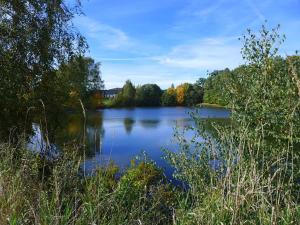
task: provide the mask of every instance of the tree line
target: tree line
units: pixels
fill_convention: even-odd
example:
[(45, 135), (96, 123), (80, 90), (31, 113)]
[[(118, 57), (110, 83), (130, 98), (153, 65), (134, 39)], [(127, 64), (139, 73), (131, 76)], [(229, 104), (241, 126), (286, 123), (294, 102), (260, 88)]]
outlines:
[[(245, 74), (249, 74), (250, 77), (253, 70), (253, 64), (245, 64), (231, 70), (227, 68), (223, 70), (216, 70), (209, 74), (209, 75), (205, 82), (204, 89), (203, 103), (215, 104), (223, 106), (230, 106), (232, 97), (233, 95), (232, 91), (235, 87), (236, 92), (237, 90), (236, 96), (243, 96), (246, 98), (247, 94), (254, 85), (253, 83), (248, 83), (246, 87), (245, 82)], [(272, 58), (269, 63), (272, 63), (275, 68), (276, 72), (280, 73), (285, 74), (291, 62), (295, 62), (299, 61), (300, 57), (296, 55), (284, 57), (278, 55)], [(240, 82), (238, 87), (233, 85), (237, 83), (236, 80)]]
[(200, 78), (195, 84), (185, 83), (174, 87), (173, 83), (167, 90), (163, 90), (156, 84), (146, 84), (142, 85), (134, 86), (130, 80), (127, 80), (121, 90), (116, 97), (112, 99), (112, 100), (108, 106), (117, 107), (128, 107), (139, 106), (143, 107), (152, 106), (194, 106), (203, 102), (204, 86), (205, 78)]

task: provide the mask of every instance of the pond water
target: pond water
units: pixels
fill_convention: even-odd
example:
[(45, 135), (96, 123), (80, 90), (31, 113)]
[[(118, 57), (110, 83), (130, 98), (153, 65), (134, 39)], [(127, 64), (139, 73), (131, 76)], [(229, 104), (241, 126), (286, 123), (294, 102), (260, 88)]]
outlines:
[[(50, 141), (52, 145), (59, 149), (65, 142), (70, 142), (84, 138), (83, 131), (85, 130), (85, 137), (87, 144), (87, 150), (85, 164), (85, 169), (90, 172), (98, 166), (108, 164), (112, 159), (120, 168), (124, 168), (129, 165), (131, 160), (144, 151), (150, 159), (154, 160), (159, 166), (165, 169), (168, 177), (172, 171), (167, 164), (162, 158), (163, 153), (161, 148), (166, 148), (172, 150), (176, 150), (176, 143), (174, 137), (174, 129), (177, 127), (184, 127), (193, 123), (189, 113), (195, 110), (185, 107), (161, 107), (158, 108), (104, 109), (87, 113), (86, 124), (81, 114), (70, 113), (59, 119), (59, 125), (55, 127), (54, 135), (50, 135)], [(230, 111), (220, 108), (204, 108), (199, 109), (200, 117), (205, 118), (226, 118), (230, 116)], [(41, 142), (43, 142), (43, 137), (38, 124), (34, 124), (35, 135), (31, 139), (30, 144), (30, 148), (35, 149), (41, 148)]]

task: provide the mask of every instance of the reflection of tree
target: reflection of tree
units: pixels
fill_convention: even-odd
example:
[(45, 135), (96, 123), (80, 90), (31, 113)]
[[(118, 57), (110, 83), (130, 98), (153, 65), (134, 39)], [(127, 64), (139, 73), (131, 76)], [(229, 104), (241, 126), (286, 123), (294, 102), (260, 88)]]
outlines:
[(61, 118), (60, 119), (60, 125), (56, 131), (55, 132), (55, 138), (54, 142), (59, 145), (63, 145), (67, 143), (73, 142), (77, 142), (80, 143), (84, 140), (82, 138), (83, 136), (84, 119), (82, 114), (75, 114), (71, 113), (73, 114), (68, 114)]
[(104, 112), (100, 111), (96, 113), (92, 113), (88, 114), (87, 121), (86, 133), (87, 141), (86, 139), (87, 148), (87, 152), (86, 152), (88, 156), (94, 156), (96, 152), (100, 151), (103, 137), (104, 137), (103, 118), (103, 113)]
[(125, 118), (124, 121), (124, 126), (127, 134), (130, 134), (133, 128), (133, 126), (135, 122), (136, 121), (131, 118)]
[(176, 125), (181, 127), (185, 127), (191, 124), (192, 121), (191, 118), (180, 118), (182, 119), (177, 119), (176, 121)]
[[(77, 113), (66, 113), (58, 115), (54, 115), (50, 117), (48, 117), (47, 126), (49, 142), (56, 145), (60, 149), (67, 145), (73, 146), (74, 142), (78, 146), (83, 146), (85, 140), (85, 152), (86, 156), (91, 157), (95, 155), (95, 153), (99, 151), (101, 147), (101, 140), (104, 135), (103, 122), (103, 112), (99, 112), (91, 113), (87, 113), (86, 124), (85, 122), (83, 114)], [(46, 140), (45, 136), (47, 133), (44, 125), (40, 126), (44, 141)], [(82, 151), (83, 154), (83, 148)]]
[(140, 120), (141, 125), (145, 128), (155, 128), (159, 126), (157, 125), (159, 125), (161, 121), (159, 120), (154, 120), (148, 119), (146, 120)]

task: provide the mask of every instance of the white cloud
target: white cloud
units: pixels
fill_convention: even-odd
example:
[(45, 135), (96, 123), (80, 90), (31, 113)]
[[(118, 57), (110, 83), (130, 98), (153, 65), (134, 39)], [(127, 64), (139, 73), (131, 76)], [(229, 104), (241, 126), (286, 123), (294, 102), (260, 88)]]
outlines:
[(94, 20), (88, 17), (84, 16), (80, 16), (75, 18), (74, 22), (77, 27), (80, 27), (81, 32), (83, 32), (86, 36), (89, 40), (89, 38), (96, 42), (97, 44), (109, 49), (118, 49), (123, 47), (127, 47), (130, 45), (130, 41), (128, 35), (127, 37), (126, 33), (121, 30)]
[(240, 51), (240, 47), (237, 36), (234, 38), (230, 37), (228, 38), (207, 38), (196, 41), (191, 44), (179, 45), (173, 48), (169, 54), (162, 56), (158, 58), (161, 64), (173, 67), (192, 69), (201, 69), (203, 70), (220, 69), (227, 67), (232, 68), (239, 65), (241, 62)]
[(102, 67), (103, 80), (110, 81), (105, 83), (107, 88), (117, 87), (121, 87), (127, 79), (131, 79), (136, 85), (147, 83), (156, 83), (163, 88), (167, 88), (173, 83), (176, 85), (186, 82), (195, 82), (200, 76), (205, 76), (207, 70), (212, 71), (216, 69), (233, 68), (241, 64), (242, 60), (240, 54), (241, 43), (238, 41), (238, 37), (221, 37), (217, 38), (206, 38), (200, 39), (181, 45), (174, 46), (167, 54), (149, 57), (109, 58), (99, 58), (99, 60), (103, 62)]

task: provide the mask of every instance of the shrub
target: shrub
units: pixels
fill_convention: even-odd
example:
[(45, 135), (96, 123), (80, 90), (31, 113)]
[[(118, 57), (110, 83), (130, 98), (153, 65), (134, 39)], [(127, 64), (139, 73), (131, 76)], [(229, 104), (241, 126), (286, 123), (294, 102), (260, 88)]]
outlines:
[(177, 224), (296, 224), (299, 219), (299, 151), (299, 129), (300, 125), (299, 108), (299, 57), (289, 57), (284, 60), (277, 57), (278, 47), (282, 40), (275, 29), (268, 31), (263, 26), (259, 36), (250, 31), (244, 38), (243, 58), (247, 60), (247, 65), (234, 72), (228, 81), (224, 84), (230, 100), (232, 124), (228, 126), (222, 127), (215, 124), (214, 127), (217, 137), (213, 138), (204, 125), (203, 119), (199, 118), (198, 114), (194, 114), (195, 126), (191, 128), (196, 136), (188, 139), (183, 135), (177, 134), (180, 147), (177, 153), (167, 151), (166, 157), (175, 169), (176, 177), (185, 181), (189, 186), (189, 205), (184, 210), (180, 210), (177, 215)]

